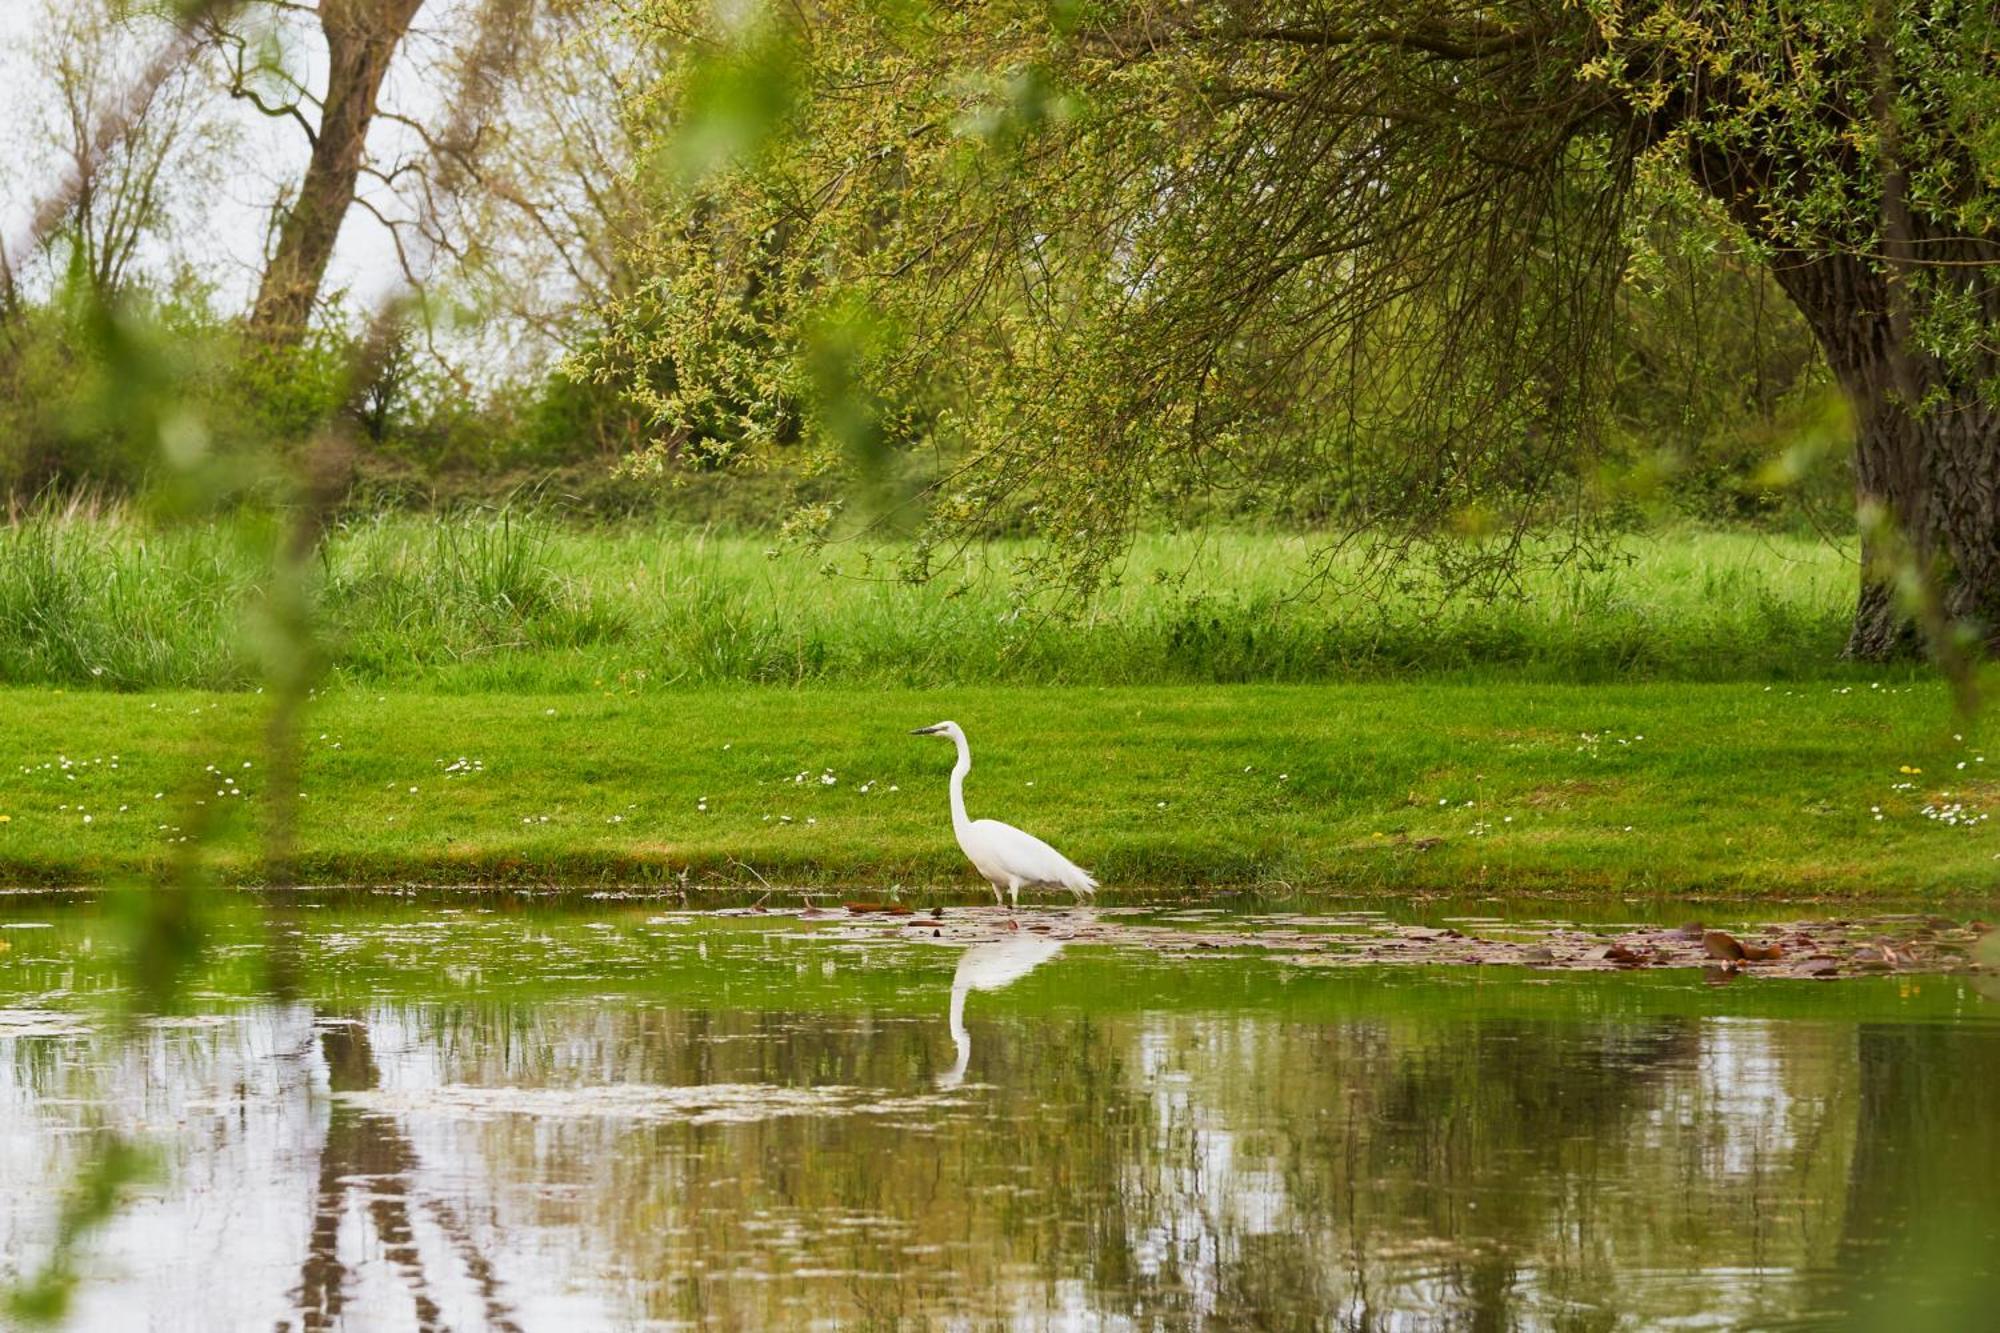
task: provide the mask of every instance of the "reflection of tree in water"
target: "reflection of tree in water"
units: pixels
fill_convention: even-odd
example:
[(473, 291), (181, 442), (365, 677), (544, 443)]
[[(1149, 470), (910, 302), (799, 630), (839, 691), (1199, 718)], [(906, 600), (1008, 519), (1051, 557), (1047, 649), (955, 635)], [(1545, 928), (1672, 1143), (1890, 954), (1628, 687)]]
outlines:
[[(1153, 1213), (1177, 1218), (1159, 1283), (1148, 1292), (1148, 1308), (1226, 1326), (1371, 1328), (1377, 1310), (1424, 1310), (1433, 1326), (1483, 1329), (1543, 1321), (1586, 1330), (1661, 1311), (1627, 1280), (1632, 1272), (1742, 1263), (1756, 1250), (1744, 1220), (1787, 1191), (1795, 1199), (1810, 1167), (1803, 1152), (1770, 1164), (1767, 1177), (1723, 1170), (1705, 1087), (1715, 1033), (1690, 1019), (1570, 1027), (1505, 1020), (1405, 1023), (1393, 1019), (1316, 1027), (1218, 1028), (1187, 1044), (1210, 1053), (1237, 1041), (1263, 1048), (1204, 1060), (1212, 1069), (1234, 1063), (1251, 1076), (1162, 1117), (1171, 1130), (1158, 1159), (1183, 1164), (1182, 1183), (1153, 1167), (1159, 1199)], [(1696, 1281), (1679, 1283), (1695, 1314), (1715, 1294)], [(1830, 1098), (1814, 1098), (1791, 1129), (1830, 1112)], [(1225, 1174), (1255, 1205), (1228, 1207)], [(1786, 1077), (1797, 1077), (1781, 1053), (1773, 1057)], [(1759, 1144), (1784, 1137), (1765, 1125)]]
[[(1693, 1019), (1603, 1024), (1380, 1019), (1320, 1025), (1194, 1014), (1002, 1016), (997, 1000), (969, 1012), (976, 1081), (940, 1112), (793, 1116), (717, 1124), (507, 1117), (467, 1128), (486, 1180), (577, 1183), (577, 1197), (520, 1191), (500, 1228), (569, 1228), (594, 1268), (626, 1276), (644, 1315), (726, 1328), (778, 1326), (813, 1316), (883, 1323), (956, 1314), (976, 1322), (1082, 1302), (1095, 1311), (1175, 1326), (1368, 1327), (1374, 1309), (1429, 1309), (1440, 1326), (1504, 1327), (1526, 1320), (1590, 1329), (1648, 1313), (1653, 1296), (1626, 1289), (1631, 1272), (1761, 1262), (1750, 1218), (1817, 1185), (1800, 1154), (1778, 1161), (1785, 1140), (1853, 1107), (1821, 1086), (1845, 1067), (1845, 1050), (1785, 1050), (1778, 1031), (1743, 1028), (1736, 1040), (1768, 1062), (1750, 1081), (1791, 1080), (1801, 1106), (1782, 1127), (1749, 1127), (1774, 1160), (1745, 1176), (1727, 1161), (1708, 1082), (1740, 1078), (1712, 1068), (1728, 1035)], [(491, 1084), (731, 1083), (931, 1090), (954, 1052), (938, 1016), (458, 1006), (417, 1040), (453, 1052), (449, 1081)], [(1844, 1161), (1846, 1130), (1829, 1150)]]
[(1853, 1308), (1858, 1302), (1895, 1314), (1881, 1321), (1905, 1330), (1973, 1328), (1989, 1322), (2000, 1303), (2000, 1245), (1994, 1236), (2000, 1221), (2000, 1032), (1937, 1025), (1862, 1024), (1856, 1042), (1859, 1077), (1857, 1142), (1851, 1161), (1837, 1257), (1828, 1275), (1833, 1308)]
[[(317, 1024), (332, 1100), (319, 1166), (311, 1234), (294, 1297), (301, 1330), (331, 1330), (341, 1326), (345, 1299), (353, 1276), (339, 1254), (339, 1232), (353, 1198), (361, 1197), (385, 1259), (409, 1291), (417, 1328), (428, 1331), (444, 1328), (443, 1313), (431, 1290), (411, 1214), (411, 1185), (418, 1163), (416, 1151), (391, 1116), (362, 1113), (338, 1094), (376, 1090), (381, 1082), (365, 1020), (358, 1016), (320, 1017)], [(452, 1208), (433, 1198), (422, 1205), (445, 1236), (482, 1297), (487, 1327), (507, 1333), (521, 1333), (499, 1291), (496, 1273)]]
[[(1607, 1328), (1637, 1318), (1795, 1307), (1783, 1294), (1761, 1307), (1748, 1286), (1833, 1262), (1835, 1234), (1817, 1225), (1854, 1155), (1850, 1232), (1864, 1250), (1897, 1232), (1866, 1233), (1868, 1190), (1901, 1208), (1925, 1180), (1950, 1194), (1952, 1163), (1928, 1125), (1991, 1116), (1993, 1092), (1899, 1094), (1896, 1084), (1961, 1059), (1951, 1035), (1874, 1037), (1877, 1089), (1861, 1094), (1871, 1155), (1857, 1155), (1853, 1029), (1672, 1018), (1607, 1024), (1385, 1017), (1314, 1025), (1199, 1013), (1077, 1015), (1022, 999), (972, 1006), (973, 1080), (937, 1112), (793, 1115), (734, 1123), (512, 1116), (456, 1124), (446, 1139), (422, 1138), (433, 1179), (463, 1182), (466, 1204), (491, 1199), (494, 1245), (538, 1247), (640, 1316), (750, 1329), (828, 1318), (866, 1327), (961, 1318), (973, 1326), (1075, 1306), (1156, 1326), (1371, 1328), (1380, 1310), (1422, 1311), (1431, 1326)], [(471, 1003), (381, 1012), (375, 1019), (448, 1083), (589, 1088), (620, 1083), (830, 1086), (930, 1093), (954, 1054), (942, 1014), (717, 1011)], [(319, 1231), (300, 1291), (319, 1328), (336, 1321), (344, 1276), (332, 1242), (356, 1201), (428, 1320), (413, 1221), (435, 1213), (408, 1193), (416, 1152), (394, 1123), (337, 1105), (320, 1171)], [(378, 1085), (365, 1028), (331, 1027), (320, 1040), (337, 1091)], [(452, 1228), (461, 1263), (488, 1295), (490, 1322), (509, 1326), (461, 1226)], [(1749, 1272), (1728, 1291), (1698, 1273)]]

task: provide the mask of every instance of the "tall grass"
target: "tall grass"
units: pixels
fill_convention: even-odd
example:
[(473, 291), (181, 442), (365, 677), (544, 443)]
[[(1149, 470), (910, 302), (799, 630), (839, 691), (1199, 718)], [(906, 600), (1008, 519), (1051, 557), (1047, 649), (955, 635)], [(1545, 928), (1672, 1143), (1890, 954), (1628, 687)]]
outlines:
[[(1833, 669), (1852, 595), (1853, 553), (1802, 538), (1684, 530), (1631, 538), (1602, 569), (1538, 573), (1506, 600), (1441, 602), (1422, 579), (1380, 596), (1307, 595), (1316, 548), (1308, 536), (1238, 533), (1140, 538), (1115, 585), (1087, 607), (1051, 608), (1018, 596), (1015, 571), (1027, 548), (1004, 542), (968, 550), (925, 585), (898, 580), (895, 548), (843, 546), (811, 556), (752, 537), (653, 524), (584, 529), (528, 513), (376, 517), (339, 528), (325, 546), (318, 591), (324, 637), (334, 672), (355, 682), (421, 684), (448, 689), (645, 689), (730, 682), (927, 685), (1037, 681), (1088, 684), (1366, 679), (1416, 673), (1571, 680), (1804, 676)], [(266, 535), (256, 520), (156, 532), (127, 512), (78, 506), (37, 509), (0, 528), (0, 681), (118, 688), (242, 686), (251, 676), (240, 626), (258, 590)]]

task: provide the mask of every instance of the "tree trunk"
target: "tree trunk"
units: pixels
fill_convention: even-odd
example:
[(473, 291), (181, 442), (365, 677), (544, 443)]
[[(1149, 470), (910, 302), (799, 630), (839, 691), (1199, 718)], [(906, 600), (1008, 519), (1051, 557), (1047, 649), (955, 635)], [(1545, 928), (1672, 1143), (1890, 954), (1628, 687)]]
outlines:
[(1916, 573), (1929, 583), (1944, 622), (1972, 628), (1991, 649), (2000, 647), (2000, 417), (1977, 383), (1946, 372), (1916, 346), (1907, 319), (1896, 312), (1890, 280), (1864, 258), (1842, 254), (1809, 256), (1794, 253), (1776, 258), (1773, 275), (1807, 318), (1854, 410), (1857, 430), (1854, 458), (1858, 506), (1884, 514), (1893, 531), (1864, 534), (1863, 568), (1847, 656), (1876, 660), (1914, 652), (1921, 646), (1912, 608), (1894, 587), (1900, 574)]
[(422, 0), (321, 0), (318, 12), (330, 59), (327, 89), (311, 156), (296, 199), (281, 224), (277, 244), (266, 266), (250, 319), (250, 329), (261, 339), (281, 346), (295, 343), (303, 336), (346, 214), (352, 204), (381, 85), (395, 53)]

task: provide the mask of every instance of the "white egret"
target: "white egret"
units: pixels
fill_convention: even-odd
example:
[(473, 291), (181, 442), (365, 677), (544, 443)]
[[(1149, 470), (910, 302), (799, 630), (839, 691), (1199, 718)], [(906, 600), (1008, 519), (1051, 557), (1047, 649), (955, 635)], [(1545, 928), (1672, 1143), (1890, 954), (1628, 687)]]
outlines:
[(971, 1052), (970, 1038), (964, 1024), (964, 1011), (967, 994), (972, 990), (991, 991), (1005, 987), (1059, 954), (1064, 942), (1036, 933), (1025, 933), (1005, 939), (971, 946), (961, 957), (954, 974), (948, 1022), (956, 1051), (955, 1065), (937, 1078), (937, 1087), (954, 1088), (963, 1082)]
[(998, 903), (1004, 886), (1013, 905), (1018, 906), (1018, 892), (1024, 886), (1045, 885), (1066, 888), (1081, 896), (1092, 895), (1097, 884), (1093, 877), (1038, 838), (1008, 824), (989, 819), (969, 820), (964, 804), (963, 783), (972, 763), (964, 731), (954, 722), (946, 721), (916, 730), (910, 734), (948, 736), (957, 748), (957, 761), (950, 775), (950, 798), (953, 827), (959, 845), (979, 873), (992, 885)]

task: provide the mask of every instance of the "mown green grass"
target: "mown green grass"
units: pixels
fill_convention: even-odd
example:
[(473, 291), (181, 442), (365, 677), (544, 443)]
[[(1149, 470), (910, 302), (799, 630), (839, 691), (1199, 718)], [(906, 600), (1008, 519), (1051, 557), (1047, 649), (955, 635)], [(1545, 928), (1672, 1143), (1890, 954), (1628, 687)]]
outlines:
[[(977, 888), (951, 840), (944, 799), (950, 747), (906, 730), (949, 716), (968, 728), (975, 752), (970, 807), (1040, 832), (1117, 889), (1233, 885), (1310, 890), (1931, 897), (1985, 896), (2000, 882), (2000, 834), (1991, 823), (1944, 823), (1922, 811), (1958, 801), (1970, 817), (2000, 803), (1983, 758), (1991, 727), (1957, 722), (1937, 684), (1854, 682), (1548, 686), (1535, 683), (1115, 688), (767, 689), (472, 695), (334, 688), (315, 701), (308, 718), (300, 865), (309, 881), (839, 885), (872, 894), (896, 885)], [(0, 877), (10, 883), (93, 883), (157, 868), (202, 817), (216, 820), (209, 857), (227, 880), (257, 879), (255, 797), (261, 792), (260, 699), (249, 693), (7, 690), (0, 695)]]
[[(1631, 537), (1601, 567), (1529, 570), (1515, 596), (1442, 601), (1435, 583), (1413, 571), (1405, 586), (1343, 592), (1353, 561), (1316, 564), (1322, 543), (1309, 536), (1241, 532), (1140, 538), (1113, 587), (1089, 605), (1060, 607), (1019, 591), (1027, 546), (998, 542), (942, 562), (923, 585), (897, 577), (903, 547), (841, 544), (813, 554), (769, 539), (654, 525), (575, 529), (534, 515), (399, 517), (351, 524), (332, 534), (319, 574), (319, 620), (335, 680), (462, 692), (677, 688), (752, 683), (926, 687), (1015, 683), (1112, 685), (1458, 678), (1552, 681), (1798, 679), (1836, 675), (1856, 578), (1852, 552), (1812, 539), (1686, 530)], [(221, 524), (161, 532), (124, 515), (45, 511), (0, 530), (0, 682), (122, 689), (245, 688), (258, 676), (241, 628), (267, 562), (254, 524)]]

